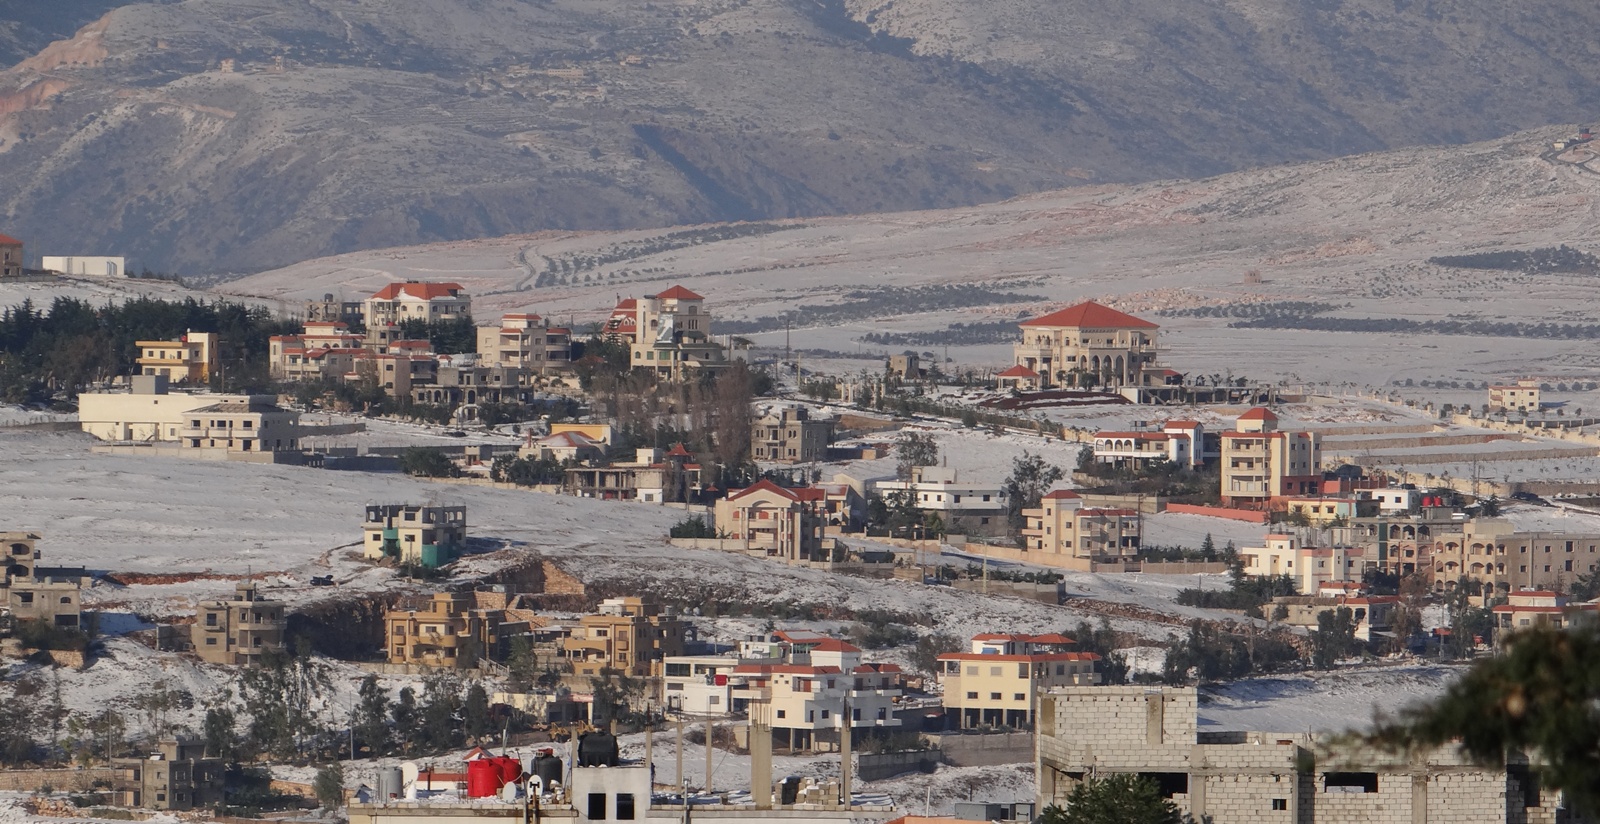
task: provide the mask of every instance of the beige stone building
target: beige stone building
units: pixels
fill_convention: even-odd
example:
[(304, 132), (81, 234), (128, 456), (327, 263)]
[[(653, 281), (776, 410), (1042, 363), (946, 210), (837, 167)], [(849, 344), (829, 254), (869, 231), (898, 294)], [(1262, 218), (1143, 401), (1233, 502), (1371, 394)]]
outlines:
[(1042, 497), (1039, 508), (1024, 510), (1023, 547), (1019, 550), (1006, 547), (985, 548), (985, 555), (1057, 568), (1088, 571), (1097, 563), (1112, 563), (1134, 558), (1138, 554), (1142, 532), (1142, 518), (1138, 510), (1113, 508), (1085, 508), (1079, 494), (1066, 490), (1055, 490)]
[(363, 555), (369, 560), (378, 561), (387, 559), (403, 565), (417, 565), (434, 568), (450, 563), (466, 545), (466, 506), (395, 504), (367, 505), (363, 525)]
[(1303, 546), (1295, 535), (1286, 533), (1267, 534), (1262, 546), (1240, 548), (1239, 552), (1244, 574), (1259, 577), (1287, 576), (1294, 580), (1297, 591), (1303, 594), (1314, 594), (1326, 584), (1361, 583), (1366, 571), (1379, 567), (1376, 558), (1369, 555), (1366, 546)]
[(1600, 602), (1574, 602), (1567, 596), (1548, 590), (1518, 590), (1509, 593), (1506, 602), (1493, 607), (1496, 646), (1503, 646), (1509, 633), (1537, 626), (1564, 628), (1582, 622), (1592, 622), (1600, 617)]
[(864, 662), (862, 650), (849, 643), (833, 638), (824, 638), (802, 645), (786, 646), (781, 658), (767, 661), (741, 661), (728, 677), (730, 701), (735, 706), (745, 706), (767, 719), (774, 738), (790, 750), (835, 750), (840, 742), (840, 733), (847, 725), (855, 736), (877, 731), (892, 731), (902, 725), (894, 710), (903, 690), (903, 672), (896, 664)]
[(1491, 411), (1500, 411), (1526, 413), (1539, 411), (1541, 407), (1541, 391), (1539, 382), (1534, 379), (1520, 379), (1514, 383), (1490, 385), (1488, 396), (1488, 405)]
[(117, 806), (180, 812), (204, 809), (220, 805), (224, 801), (225, 769), (222, 758), (204, 757), (204, 742), (186, 739), (168, 739), (160, 742), (156, 753), (146, 757), (112, 759), (112, 798)]
[(751, 460), (790, 463), (815, 462), (824, 459), (833, 431), (835, 421), (831, 418), (815, 418), (805, 407), (784, 406), (770, 408), (752, 423)]
[(1377, 824), (1498, 824), (1575, 821), (1558, 812), (1558, 794), (1539, 788), (1526, 758), (1514, 752), (1502, 767), (1476, 767), (1453, 745), (1405, 756), (1321, 741), (1303, 732), (1209, 732), (1200, 725), (1197, 690), (1189, 687), (1058, 687), (1041, 694), (1037, 741), (1038, 804), (1065, 805), (1072, 789), (1087, 779), (1129, 773), (1149, 776), (1182, 812), (1220, 824), (1312, 824), (1316, 822), (1373, 822)]
[(1220, 433), (1221, 497), (1229, 505), (1252, 505), (1265, 506), (1278, 497), (1311, 495), (1321, 491), (1321, 441), (1318, 433), (1279, 431), (1279, 417), (1268, 409), (1257, 407), (1246, 412), (1238, 418), (1234, 431)]
[(247, 401), (229, 400), (192, 409), (184, 413), (182, 428), (178, 429), (179, 446), (190, 449), (224, 450), (231, 453), (299, 452), (299, 412), (279, 407), (266, 396), (253, 396)]
[(764, 551), (767, 556), (792, 561), (820, 561), (832, 559), (824, 547), (826, 492), (813, 488), (786, 489), (765, 479), (747, 488), (735, 491), (716, 502), (714, 510), (717, 529), (730, 540), (741, 544), (746, 551)]
[(571, 365), (571, 332), (569, 328), (550, 325), (548, 320), (535, 314), (505, 314), (498, 326), (480, 326), (477, 330), (477, 352), (482, 363), (488, 366), (511, 367), (542, 373), (567, 370)]
[(1164, 380), (1156, 366), (1158, 325), (1093, 302), (1088, 301), (1020, 324), (1022, 341), (1014, 345), (1014, 364), (1038, 374), (1040, 388), (1067, 386), (1118, 388), (1125, 386), (1157, 386)]
[(712, 317), (705, 307), (705, 298), (680, 285), (633, 301), (633, 319), (630, 324), (617, 316), (625, 309), (619, 304), (607, 326), (607, 334), (620, 341), (630, 339), (630, 363), (634, 369), (652, 370), (661, 379), (679, 381), (705, 370), (725, 368), (729, 362), (728, 348), (712, 339), (711, 332)]
[(19, 277), (23, 274), (24, 246), (23, 242), (14, 238), (4, 235), (0, 235), (0, 278), (8, 278)]
[(1065, 636), (987, 633), (973, 636), (969, 652), (945, 653), (937, 657), (943, 705), (949, 726), (965, 730), (984, 726), (1032, 729), (1037, 717), (1039, 691), (1059, 686), (1100, 684), (1101, 678), (1096, 669), (1099, 655), (1070, 650), (1076, 644)]
[(363, 321), (369, 330), (374, 327), (410, 321), (436, 322), (471, 315), (471, 300), (464, 288), (459, 283), (407, 281), (402, 283), (391, 283), (362, 302)]
[(266, 654), (283, 651), (285, 644), (286, 606), (284, 602), (260, 597), (255, 585), (249, 582), (238, 585), (232, 598), (202, 602), (191, 630), (191, 644), (200, 658), (211, 663), (236, 666), (258, 665)]
[(655, 600), (629, 596), (602, 600), (597, 614), (583, 616), (563, 644), (565, 657), (577, 675), (596, 676), (608, 668), (630, 676), (653, 677), (662, 675), (664, 658), (683, 655), (687, 628), (674, 611), (664, 608)]
[[(79, 417), (81, 430), (101, 440), (122, 442), (171, 443), (190, 449), (213, 449), (237, 452), (293, 451), (298, 448), (298, 413), (274, 406), (277, 396), (170, 392), (166, 377), (137, 375), (130, 377), (128, 392), (85, 392), (79, 395)], [(243, 442), (251, 442), (247, 451)], [(203, 408), (211, 411), (199, 414)]]
[(24, 531), (0, 533), (0, 546), (4, 551), (0, 580), (0, 604), (10, 621), (38, 621), (57, 627), (76, 629), (81, 627), (81, 592), (84, 580), (90, 576), (84, 568), (47, 567), (39, 565), (40, 553), (36, 547), (40, 534)]
[(494, 591), (436, 593), (422, 603), (387, 611), (384, 618), (385, 649), (389, 663), (428, 667), (469, 668), (477, 666), (485, 659), (494, 659), (501, 655), (510, 637), (544, 625), (544, 621), (523, 605), (518, 597)]
[(218, 338), (216, 333), (194, 332), (190, 331), (176, 341), (145, 340), (135, 342), (140, 354), (136, 361), (138, 374), (163, 377), (174, 383), (203, 384), (209, 381), (218, 364)]

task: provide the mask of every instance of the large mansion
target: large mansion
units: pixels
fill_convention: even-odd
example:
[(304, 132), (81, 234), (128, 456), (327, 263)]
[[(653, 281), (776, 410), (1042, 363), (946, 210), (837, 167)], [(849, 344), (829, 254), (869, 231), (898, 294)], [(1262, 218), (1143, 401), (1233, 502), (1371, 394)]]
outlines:
[(1125, 386), (1152, 386), (1162, 382), (1162, 371), (1156, 367), (1158, 325), (1090, 301), (1020, 323), (1022, 341), (1014, 345), (1015, 364), (1036, 374), (1039, 388), (1068, 386), (1117, 388)]

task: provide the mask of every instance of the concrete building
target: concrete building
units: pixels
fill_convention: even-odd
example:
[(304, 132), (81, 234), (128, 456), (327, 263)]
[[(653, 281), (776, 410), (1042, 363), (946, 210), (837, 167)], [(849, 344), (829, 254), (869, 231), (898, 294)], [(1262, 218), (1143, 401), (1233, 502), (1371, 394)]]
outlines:
[(520, 313), (503, 315), (499, 326), (478, 326), (476, 351), (482, 363), (489, 366), (514, 367), (540, 374), (552, 371), (563, 371), (571, 367), (571, 329), (564, 327), (551, 326), (548, 320), (535, 314)]
[(299, 452), (299, 412), (278, 407), (273, 396), (252, 396), (246, 401), (228, 400), (188, 410), (183, 415), (181, 428), (177, 431), (180, 448), (199, 450), (218, 450), (234, 453)]
[(814, 462), (823, 460), (833, 433), (835, 421), (831, 418), (815, 418), (805, 407), (784, 406), (769, 408), (752, 423), (751, 460), (790, 463)]
[(186, 739), (170, 739), (159, 742), (157, 751), (146, 757), (112, 759), (112, 796), (117, 806), (176, 812), (198, 810), (218, 806), (224, 801), (225, 770), (222, 758), (204, 757), (204, 742)]
[(24, 245), (22, 241), (5, 235), (0, 235), (0, 278), (10, 278), (22, 276), (24, 271)]
[(336, 322), (351, 325), (363, 322), (362, 301), (346, 300), (332, 293), (325, 293), (321, 300), (307, 300), (304, 306), (303, 316), (306, 323), (325, 322)]
[(466, 668), (478, 666), (482, 660), (494, 657), (511, 635), (526, 631), (533, 616), (529, 614), (507, 615), (509, 602), (503, 593), (443, 592), (434, 594), (421, 604), (414, 603), (387, 611), (384, 616), (385, 649), (389, 663), (427, 667)]
[(732, 698), (732, 685), (731, 676), (741, 661), (736, 657), (719, 655), (680, 655), (663, 658), (662, 690), (659, 702), (670, 712), (677, 712), (692, 716), (726, 716), (744, 712), (744, 702), (735, 703)]
[(662, 607), (659, 602), (637, 597), (608, 598), (599, 605), (599, 613), (583, 616), (564, 643), (564, 654), (576, 675), (595, 676), (607, 669), (638, 677), (661, 676), (666, 657), (683, 655), (687, 629), (674, 610)]
[(429, 568), (437, 568), (453, 561), (466, 544), (466, 506), (395, 504), (380, 504), (366, 506), (363, 528), (364, 558), (375, 561), (388, 559), (402, 565), (418, 565)]
[(1322, 594), (1330, 591), (1328, 585), (1324, 585), (1313, 594), (1274, 597), (1268, 609), (1269, 614), (1277, 614), (1281, 606), (1284, 624), (1313, 631), (1320, 626), (1321, 615), (1345, 608), (1349, 609), (1354, 626), (1354, 637), (1363, 642), (1372, 642), (1376, 635), (1388, 634), (1392, 627), (1394, 614), (1401, 600), (1396, 596), (1368, 596), (1357, 594)]
[(1066, 490), (1055, 490), (1042, 497), (1039, 508), (1024, 509), (1023, 548), (1018, 550), (1007, 547), (984, 548), (986, 556), (1072, 570), (1090, 571), (1096, 563), (1113, 563), (1134, 558), (1138, 554), (1142, 532), (1142, 517), (1138, 510), (1111, 508), (1085, 508), (1079, 494)]
[(62, 275), (118, 278), (128, 276), (125, 257), (116, 256), (42, 256), (40, 266), (43, 270)]
[(1539, 382), (1534, 379), (1519, 379), (1515, 383), (1491, 385), (1488, 394), (1488, 405), (1491, 411), (1527, 413), (1540, 411), (1541, 405), (1541, 391)]
[(893, 711), (902, 691), (902, 672), (897, 665), (863, 662), (861, 649), (837, 639), (825, 638), (805, 645), (803, 652), (791, 647), (784, 658), (776, 661), (745, 661), (732, 672), (732, 701), (760, 705), (769, 716), (772, 736), (790, 750), (832, 750), (840, 744), (840, 730), (847, 726), (856, 734), (877, 730), (891, 731), (902, 724)]
[(1060, 686), (1099, 684), (1101, 679), (1096, 669), (1099, 655), (1069, 650), (1076, 644), (1065, 636), (985, 633), (973, 636), (970, 651), (938, 655), (938, 676), (948, 725), (962, 730), (986, 726), (1032, 729), (1039, 713), (1038, 694), (1042, 690)]
[(247, 666), (259, 663), (264, 655), (284, 650), (286, 623), (286, 603), (279, 601), (261, 598), (253, 582), (237, 585), (233, 598), (202, 602), (191, 630), (191, 643), (200, 658), (211, 663), (238, 666)]
[(1548, 590), (1516, 590), (1508, 594), (1506, 602), (1493, 607), (1496, 646), (1503, 646), (1508, 635), (1513, 632), (1539, 625), (1563, 628), (1582, 622), (1593, 622), (1600, 613), (1600, 602), (1574, 602), (1567, 596)]
[(787, 561), (817, 561), (834, 560), (824, 544), (826, 492), (813, 488), (788, 489), (764, 479), (749, 487), (732, 492), (715, 503), (714, 518), (719, 533), (726, 533), (730, 540), (741, 543), (746, 552), (765, 551), (766, 556), (782, 558)]
[(451, 282), (431, 282), (407, 281), (402, 283), (391, 283), (362, 302), (362, 318), (369, 331), (375, 327), (411, 321), (435, 322), (471, 316), (471, 299), (460, 284)]
[(955, 534), (982, 535), (1002, 535), (1008, 527), (1009, 498), (1001, 485), (960, 482), (957, 469), (948, 467), (912, 467), (908, 481), (890, 480), (874, 482), (873, 488), (883, 496), (910, 494), (912, 503), (921, 512), (938, 514), (948, 532)]
[(1321, 487), (1321, 442), (1318, 433), (1279, 431), (1279, 417), (1268, 409), (1257, 407), (1239, 416), (1234, 431), (1220, 433), (1221, 497), (1230, 505), (1266, 505), (1278, 497), (1318, 494)]
[(23, 621), (40, 621), (51, 626), (76, 629), (81, 627), (81, 593), (83, 581), (90, 576), (85, 568), (44, 567), (38, 564), (40, 553), (36, 547), (40, 537), (37, 533), (22, 531), (0, 533), (0, 546), (3, 550), (3, 567), (0, 571), (0, 605), (8, 622)]
[(1163, 381), (1156, 366), (1158, 325), (1089, 301), (1020, 323), (1021, 341), (1014, 345), (1014, 364), (1038, 374), (1041, 388), (1068, 386), (1117, 388), (1125, 386), (1159, 385)]
[(1174, 420), (1162, 424), (1159, 430), (1127, 431), (1102, 431), (1095, 434), (1093, 445), (1094, 460), (1098, 463), (1133, 469), (1142, 469), (1155, 461), (1164, 461), (1175, 465), (1192, 468), (1203, 466), (1209, 458), (1216, 458), (1215, 436), (1208, 442), (1203, 425), (1196, 421)]
[(1367, 570), (1379, 568), (1377, 559), (1369, 554), (1366, 547), (1354, 546), (1307, 547), (1301, 545), (1298, 538), (1288, 533), (1267, 534), (1263, 547), (1242, 547), (1239, 552), (1244, 574), (1261, 577), (1288, 576), (1295, 582), (1296, 590), (1303, 594), (1315, 593), (1326, 584), (1361, 583)]
[[(630, 362), (634, 369), (652, 370), (661, 379), (679, 381), (705, 370), (725, 368), (729, 363), (729, 349), (711, 337), (712, 316), (706, 311), (703, 297), (681, 286), (674, 286), (668, 290), (633, 301), (634, 319), (632, 325), (618, 321), (613, 332), (608, 321), (607, 332), (622, 340), (631, 335)], [(620, 303), (613, 315), (613, 321), (624, 308)]]
[(218, 363), (218, 338), (216, 333), (196, 332), (189, 331), (177, 340), (171, 341), (146, 340), (135, 342), (140, 354), (136, 361), (138, 374), (163, 377), (172, 383), (203, 384), (208, 382)]
[[(693, 456), (678, 443), (673, 449), (665, 452), (654, 448), (639, 448), (633, 462), (615, 462), (605, 465), (567, 467), (564, 484), (566, 489), (573, 496), (614, 500), (633, 500), (649, 503), (699, 502), (705, 494), (701, 465), (693, 461)], [(576, 434), (584, 430), (558, 430), (555, 435)]]
[(1525, 757), (1515, 752), (1499, 767), (1477, 767), (1453, 745), (1413, 754), (1397, 754), (1319, 741), (1304, 733), (1203, 731), (1198, 714), (1198, 695), (1194, 688), (1140, 687), (1062, 687), (1041, 695), (1037, 742), (1038, 803), (1064, 806), (1073, 788), (1088, 778), (1130, 773), (1151, 777), (1182, 813), (1224, 824), (1305, 824), (1355, 821), (1395, 824), (1426, 822), (1557, 822), (1574, 820), (1557, 811), (1558, 794), (1540, 788)]

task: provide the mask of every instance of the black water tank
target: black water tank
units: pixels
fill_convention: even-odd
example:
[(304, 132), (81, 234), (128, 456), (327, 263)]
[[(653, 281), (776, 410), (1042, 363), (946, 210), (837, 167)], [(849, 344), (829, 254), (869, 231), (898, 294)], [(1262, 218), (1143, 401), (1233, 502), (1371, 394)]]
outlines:
[(593, 732), (580, 736), (578, 750), (578, 766), (584, 767), (605, 766), (616, 766), (620, 763), (618, 743), (616, 737), (606, 732)]
[(544, 786), (548, 787), (563, 780), (563, 763), (560, 758), (550, 754), (545, 754), (535, 758), (533, 765), (533, 773), (542, 781)]

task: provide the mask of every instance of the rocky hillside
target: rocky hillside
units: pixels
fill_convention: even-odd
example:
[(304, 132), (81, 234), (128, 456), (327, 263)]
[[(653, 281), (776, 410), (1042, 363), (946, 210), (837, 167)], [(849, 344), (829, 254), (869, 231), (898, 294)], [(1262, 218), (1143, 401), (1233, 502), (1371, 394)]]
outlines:
[[(554, 229), (622, 228), (956, 206), (1078, 184), (1202, 176), (1245, 167), (1421, 143), (1469, 141), (1593, 115), (1599, 93), (1586, 76), (1600, 50), (1589, 34), (1600, 22), (1600, 5), (1572, 0), (1535, 4), (1450, 4), (1420, 0), (1058, 0), (406, 0), (185, 0), (177, 3), (0, 3), (0, 8), (68, 5), (111, 12), (0, 73), (0, 231), (25, 237), (33, 253), (124, 253), (138, 266), (191, 273), (259, 270), (315, 256), (376, 247)], [(72, 17), (38, 12), (2, 30), (0, 46), (22, 54)]]

